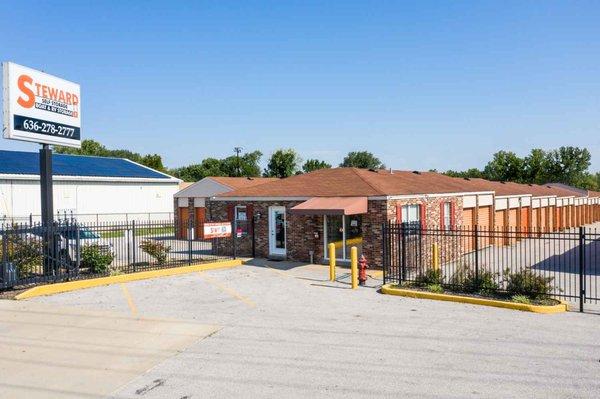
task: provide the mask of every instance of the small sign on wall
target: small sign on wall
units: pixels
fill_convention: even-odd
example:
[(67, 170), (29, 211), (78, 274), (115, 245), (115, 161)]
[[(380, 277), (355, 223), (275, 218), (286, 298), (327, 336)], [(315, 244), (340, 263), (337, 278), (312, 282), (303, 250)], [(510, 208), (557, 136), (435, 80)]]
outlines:
[(231, 237), (232, 233), (231, 222), (212, 222), (210, 223), (204, 223), (203, 230), (203, 238), (205, 239), (218, 238), (222, 238)]

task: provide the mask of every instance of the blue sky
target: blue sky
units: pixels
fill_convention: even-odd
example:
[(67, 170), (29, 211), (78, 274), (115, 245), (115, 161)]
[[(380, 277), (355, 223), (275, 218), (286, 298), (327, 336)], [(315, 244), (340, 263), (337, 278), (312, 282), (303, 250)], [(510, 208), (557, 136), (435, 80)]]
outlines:
[[(160, 153), (168, 167), (185, 165), (210, 156), (229, 156), (234, 146), (262, 150), (266, 157), (277, 148), (294, 147), (304, 159), (319, 157), (337, 165), (350, 150), (370, 150), (389, 166), (400, 169), (460, 169), (483, 166), (493, 152), (506, 148), (523, 155), (533, 147), (549, 149), (564, 145), (586, 146), (592, 153), (594, 170), (600, 170), (600, 3), (580, 1), (372, 2), (276, 1), (272, 2), (44, 1), (1, 1), (0, 60), (9, 60), (78, 82), (82, 87), (82, 136), (100, 141), (111, 148), (124, 148), (143, 153)], [(37, 150), (36, 144), (2, 141), (0, 148)]]

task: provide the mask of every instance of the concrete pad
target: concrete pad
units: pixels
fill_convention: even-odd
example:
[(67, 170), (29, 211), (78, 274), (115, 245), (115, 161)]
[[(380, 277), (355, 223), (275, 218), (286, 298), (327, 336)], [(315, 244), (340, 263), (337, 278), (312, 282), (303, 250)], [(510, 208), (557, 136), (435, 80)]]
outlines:
[(194, 342), (216, 332), (219, 327), (182, 320), (133, 318), (127, 314), (110, 311), (90, 311), (32, 302), (0, 301), (0, 398), (75, 398), (104, 397), (167, 358), (181, 351)]
[[(572, 312), (547, 315), (471, 305), (380, 295), (375, 288), (365, 287), (351, 290), (343, 269), (338, 270), (338, 280), (330, 283), (326, 267), (288, 262), (257, 262), (247, 266), (128, 283), (127, 287), (140, 316), (177, 318), (224, 327), (208, 338), (199, 340), (112, 392), (109, 396), (116, 399), (229, 398), (371, 398), (375, 397), (462, 398), (597, 398), (600, 391), (599, 330), (597, 316)], [(37, 303), (110, 311), (130, 311), (119, 287), (99, 287), (91, 289), (32, 299)]]

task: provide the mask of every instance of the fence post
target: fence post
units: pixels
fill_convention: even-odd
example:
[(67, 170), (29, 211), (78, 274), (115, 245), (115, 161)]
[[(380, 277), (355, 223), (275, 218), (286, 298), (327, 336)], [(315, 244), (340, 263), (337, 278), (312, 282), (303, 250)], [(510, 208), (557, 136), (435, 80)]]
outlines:
[(387, 222), (382, 223), (382, 232), (383, 244), (382, 253), (383, 257), (382, 261), (383, 277), (383, 285), (387, 284), (386, 283), (386, 278), (388, 261), (387, 258), (388, 253), (387, 246), (388, 235), (389, 233), (387, 230)]
[(474, 238), (475, 260), (475, 280), (478, 287), (479, 285), (479, 243), (478, 226), (477, 223), (474, 227)]
[(81, 251), (80, 232), (79, 223), (76, 223), (75, 227), (76, 233), (76, 258), (75, 263), (76, 261), (75, 268), (75, 275), (79, 275), (80, 268), (81, 262)]
[(400, 282), (402, 282), (406, 280), (406, 259), (407, 255), (406, 250), (406, 227), (404, 224), (400, 224), (401, 244), (402, 244), (401, 255), (401, 275)]
[(8, 275), (8, 242), (7, 235), (6, 231), (2, 231), (2, 265), (1, 270), (2, 274), (1, 276), (3, 284), (4, 287), (8, 287), (7, 281), (9, 276)]
[(237, 242), (237, 221), (234, 217), (234, 219), (232, 223), (232, 244), (233, 246), (232, 251), (233, 259), (237, 259), (237, 250), (236, 246)]
[(193, 226), (193, 219), (188, 217), (187, 242), (188, 240), (188, 265), (191, 265), (192, 261), (192, 240), (193, 236), (192, 232)]
[(585, 289), (585, 240), (586, 238), (585, 233), (585, 229), (582, 225), (579, 228), (579, 290), (580, 312), (584, 312), (584, 303), (586, 294)]
[(136, 219), (132, 220), (132, 230), (131, 235), (132, 245), (132, 260), (133, 270), (135, 273), (136, 269), (136, 260), (137, 248), (135, 244), (135, 220)]
[(252, 257), (255, 258), (256, 256), (256, 248), (255, 229), (255, 219), (254, 215), (252, 215), (251, 222), (252, 243)]

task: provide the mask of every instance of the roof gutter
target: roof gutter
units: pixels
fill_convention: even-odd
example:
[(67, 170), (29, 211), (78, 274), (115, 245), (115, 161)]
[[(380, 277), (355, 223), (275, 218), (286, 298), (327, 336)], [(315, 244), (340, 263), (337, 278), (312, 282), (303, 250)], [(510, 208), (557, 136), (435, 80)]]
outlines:
[[(172, 177), (166, 178), (146, 178), (124, 177), (98, 176), (79, 176), (57, 175), (53, 175), (53, 181), (87, 181), (110, 182), (141, 182), (164, 183), (179, 184), (180, 180)], [(0, 180), (12, 180), (35, 181), (40, 181), (40, 175), (18, 174), (0, 174)]]

